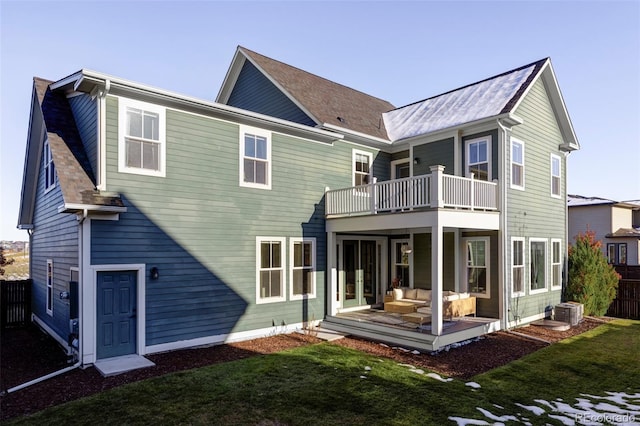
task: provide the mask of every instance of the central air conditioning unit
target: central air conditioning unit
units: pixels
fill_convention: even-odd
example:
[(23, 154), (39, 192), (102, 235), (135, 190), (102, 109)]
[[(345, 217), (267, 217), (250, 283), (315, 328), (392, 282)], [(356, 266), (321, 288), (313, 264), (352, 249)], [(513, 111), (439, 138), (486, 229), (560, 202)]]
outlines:
[(564, 303), (561, 303), (555, 306), (554, 313), (554, 319), (557, 321), (565, 322), (573, 326), (577, 325), (582, 321), (583, 317), (584, 308), (582, 304), (575, 302), (568, 302)]

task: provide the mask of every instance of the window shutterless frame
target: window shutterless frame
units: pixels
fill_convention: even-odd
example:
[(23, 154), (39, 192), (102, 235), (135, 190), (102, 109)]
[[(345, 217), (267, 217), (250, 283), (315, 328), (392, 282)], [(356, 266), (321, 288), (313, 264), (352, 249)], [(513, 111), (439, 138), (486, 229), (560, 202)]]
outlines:
[(550, 159), (550, 186), (551, 196), (555, 198), (561, 198), (561, 172), (562, 174), (561, 166), (562, 162), (560, 157), (554, 154), (551, 154)]
[(118, 117), (118, 172), (125, 173), (162, 177), (166, 177), (166, 109), (162, 106), (120, 97), (118, 103), (119, 112)]
[(514, 138), (511, 138), (511, 188), (521, 190), (525, 190), (525, 159), (524, 142)]
[(290, 300), (296, 300), (316, 298), (316, 238), (290, 238), (289, 245), (289, 255), (290, 275), (289, 279), (290, 285)]
[(511, 265), (512, 269), (511, 278), (512, 297), (522, 296), (526, 294), (525, 287), (525, 238), (519, 237), (512, 237), (511, 241), (512, 245), (511, 254)]
[(53, 259), (47, 259), (46, 264), (46, 313), (53, 317), (54, 301), (54, 280)]
[(239, 149), (240, 153), (239, 164), (239, 186), (270, 190), (272, 183), (272, 160), (271, 156), (272, 146), (272, 133), (266, 130), (248, 126), (241, 125), (239, 131)]
[(286, 238), (282, 237), (256, 237), (256, 303), (259, 304), (286, 301), (286, 295), (285, 290), (286, 286), (286, 260), (285, 256), (286, 248)]
[(475, 179), (487, 181), (491, 181), (492, 177), (491, 152), (492, 139), (490, 135), (465, 141), (465, 176), (469, 178), (472, 172), (474, 175)]

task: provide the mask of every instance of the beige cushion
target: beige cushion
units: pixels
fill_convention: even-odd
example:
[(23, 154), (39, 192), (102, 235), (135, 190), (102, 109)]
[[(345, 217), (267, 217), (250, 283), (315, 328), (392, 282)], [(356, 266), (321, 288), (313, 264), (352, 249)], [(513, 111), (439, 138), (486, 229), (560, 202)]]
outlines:
[(419, 300), (426, 301), (430, 301), (431, 299), (431, 290), (421, 289), (417, 289), (416, 295), (416, 299)]
[(393, 298), (394, 300), (398, 300), (403, 298), (403, 290), (398, 288), (394, 289), (393, 290)]
[(404, 290), (404, 298), (407, 299), (416, 299), (417, 290), (413, 288), (409, 288)]

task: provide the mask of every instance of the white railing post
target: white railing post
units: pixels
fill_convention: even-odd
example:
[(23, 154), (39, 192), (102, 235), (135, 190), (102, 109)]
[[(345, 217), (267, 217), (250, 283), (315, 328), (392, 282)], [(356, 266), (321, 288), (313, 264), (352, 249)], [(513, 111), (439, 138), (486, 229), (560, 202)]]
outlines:
[(443, 177), (443, 173), (446, 166), (440, 165), (435, 165), (430, 167), (431, 175), (431, 208), (444, 208), (444, 198)]
[(376, 214), (377, 210), (378, 200), (377, 182), (377, 178), (373, 176), (372, 182), (369, 186), (369, 192), (370, 204), (371, 214)]
[(471, 172), (470, 175), (470, 209), (474, 211), (475, 203), (475, 178), (474, 180), (475, 173)]

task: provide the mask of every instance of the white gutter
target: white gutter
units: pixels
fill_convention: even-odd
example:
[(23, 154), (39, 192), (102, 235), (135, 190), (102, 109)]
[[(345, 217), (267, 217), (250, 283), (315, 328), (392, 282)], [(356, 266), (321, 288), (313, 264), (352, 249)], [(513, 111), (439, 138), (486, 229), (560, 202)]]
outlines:
[(89, 70), (84, 69), (76, 73), (50, 85), (52, 90), (58, 89), (73, 83), (73, 90), (82, 90), (82, 82), (92, 85), (106, 85), (106, 81), (110, 81), (110, 91), (113, 92), (117, 89), (161, 99), (167, 101), (172, 101), (184, 105), (202, 109), (206, 109), (212, 112), (229, 115), (236, 118), (261, 122), (293, 130), (333, 141), (343, 139), (343, 135), (332, 132), (261, 114), (215, 102), (207, 101), (165, 90)]
[(7, 390), (0, 393), (0, 395), (8, 394), (25, 388), (30, 386), (44, 381), (57, 376), (73, 370), (81, 366), (81, 361), (78, 361), (77, 363), (71, 366), (51, 373), (22, 384), (11, 388)]
[(94, 205), (80, 204), (70, 203), (66, 203), (58, 207), (58, 212), (61, 213), (71, 211), (83, 211), (90, 210), (93, 212), (122, 213), (127, 212), (127, 207), (112, 206)]

